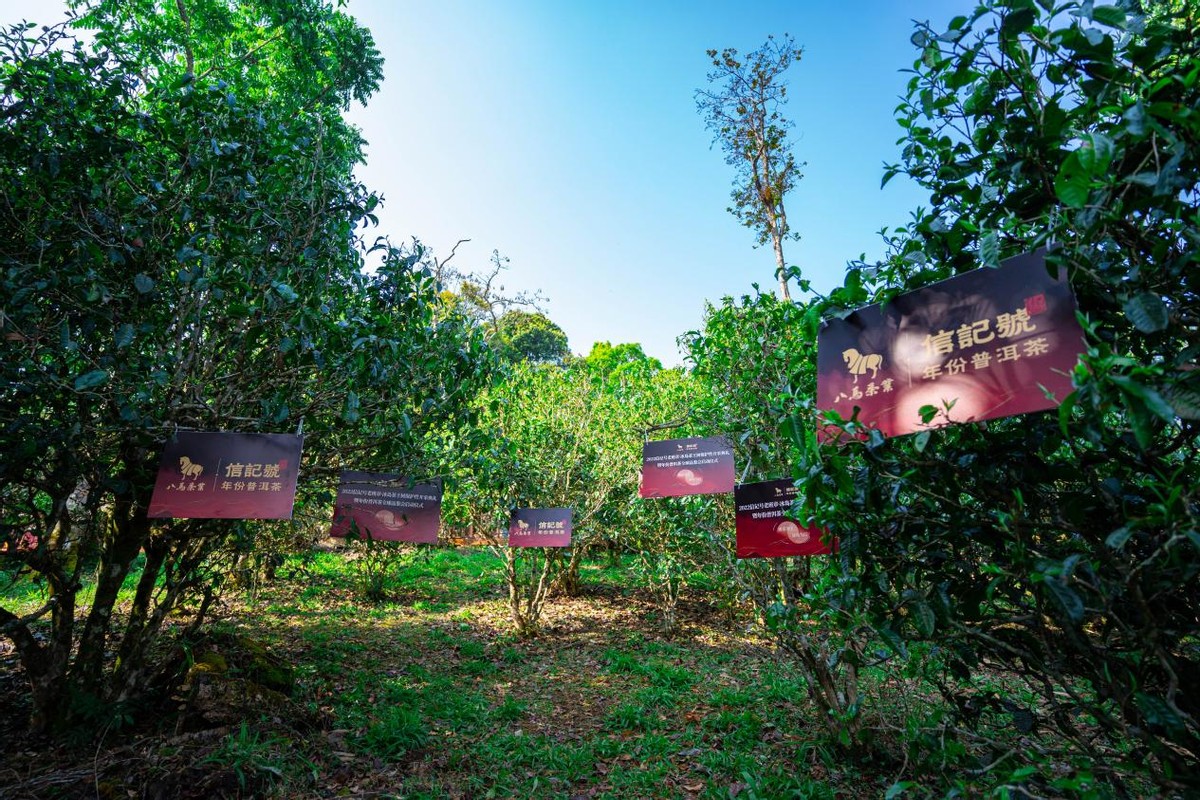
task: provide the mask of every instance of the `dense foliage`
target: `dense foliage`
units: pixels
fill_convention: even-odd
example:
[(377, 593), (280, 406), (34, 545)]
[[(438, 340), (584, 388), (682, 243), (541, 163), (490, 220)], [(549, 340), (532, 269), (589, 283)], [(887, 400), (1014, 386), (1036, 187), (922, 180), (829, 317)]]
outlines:
[[(376, 275), (364, 275), (360, 227), (370, 222), (378, 200), (352, 177), (362, 143), (340, 114), (351, 98), (365, 99), (377, 83), (382, 63), (366, 32), (322, 2), (234, 4), (215, 0), (182, 4), (98, 4), (87, 19), (99, 32), (88, 47), (55, 27), (36, 33), (21, 25), (5, 30), (0, 175), (3, 197), (0, 293), (3, 297), (0, 406), (2, 529), (11, 562), (50, 584), (49, 602), (25, 619), (0, 608), (2, 631), (16, 642), (34, 690), (37, 726), (52, 726), (98, 705), (139, 697), (152, 677), (145, 662), (166, 614), (188, 603), (198, 623), (213, 596), (222, 548), (244, 545), (255, 525), (203, 522), (150, 523), (145, 514), (161, 444), (178, 427), (272, 432), (306, 429), (308, 462), (329, 470), (343, 454), (367, 462), (419, 453), (419, 431), (457, 413), (483, 363), (480, 338), (454, 318), (434, 325), (435, 284), (399, 254), (387, 252)], [(118, 614), (115, 597), (140, 551), (146, 559), (132, 608)], [(96, 570), (96, 589), (83, 618), (75, 620), (85, 570)], [(39, 638), (30, 626), (46, 613), (54, 620), (48, 639)]]
[(516, 361), (523, 360), (535, 363), (561, 364), (570, 354), (567, 336), (558, 325), (541, 313), (513, 309), (506, 312), (497, 319), (493, 339), (494, 345), (506, 358)]
[[(453, 539), (494, 545), (499, 605), (524, 649), (533, 648), (554, 595), (578, 596), (589, 559), (624, 565), (667, 635), (678, 634), (688, 584), (743, 627), (770, 634), (803, 685), (831, 751), (893, 758), (901, 778), (941, 772), (944, 791), (1106, 796), (1200, 787), (1200, 599), (1191, 588), (1200, 570), (1198, 253), (1200, 249), (1200, 10), (1193, 1), (1053, 4), (1050, 0), (988, 0), (944, 26), (917, 25), (911, 83), (898, 110), (903, 158), (884, 177), (907, 174), (930, 192), (930, 206), (887, 234), (888, 255), (876, 264), (854, 263), (831, 295), (792, 303), (780, 242), (790, 234), (782, 198), (800, 176), (787, 146), (781, 74), (800, 54), (787, 38), (745, 57), (712, 50), (715, 89), (698, 97), (717, 138), (740, 171), (734, 212), (776, 245), (782, 299), (758, 291), (709, 306), (701, 329), (682, 336), (691, 369), (666, 369), (635, 344), (598, 343), (586, 357), (571, 357), (565, 335), (526, 295), (504, 296), (499, 253), (484, 274), (458, 273), (422, 247), (363, 241), (380, 201), (353, 177), (363, 143), (341, 114), (376, 90), (383, 64), (367, 32), (324, 0), (144, 0), (87, 4), (94, 44), (79, 43), (63, 28), (12, 27), (0, 35), (0, 546), (0, 568), (11, 586), (46, 585), (45, 603), (0, 605), (0, 633), (14, 643), (32, 690), (35, 730), (83, 723), (95, 731), (124, 720), (186, 673), (186, 649), (164, 647), (164, 629), (189, 642), (227, 579), (267, 552), (311, 545), (309, 530), (325, 531), (333, 476), (343, 467), (445, 479), (444, 529)], [(1044, 245), (1075, 288), (1087, 344), (1060, 410), (893, 437), (816, 410), (815, 363), (820, 320)], [(306, 433), (299, 525), (148, 519), (145, 511), (162, 442), (180, 428)], [(792, 475), (802, 492), (792, 514), (841, 544), (834, 557), (737, 560), (732, 545), (730, 503), (724, 496), (638, 500), (640, 445), (650, 437), (727, 435), (743, 483)], [(505, 547), (504, 532), (513, 507), (572, 507), (575, 533), (570, 549)], [(365, 751), (397, 759), (431, 738), (396, 707), (391, 728), (371, 710), (346, 712)], [(410, 547), (351, 550), (368, 599), (389, 602)], [(832, 423), (850, 434), (840, 446), (820, 444), (814, 430)], [(901, 719), (891, 694), (919, 698)], [(677, 689), (693, 679), (666, 670)]]
[[(741, 483), (786, 477), (805, 464), (818, 473), (822, 468), (819, 458), (810, 461), (795, 434), (808, 426), (796, 410), (797, 402), (811, 403), (815, 392), (816, 326), (821, 304), (799, 305), (759, 292), (737, 298), (725, 297), (720, 305), (707, 308), (704, 327), (682, 337), (697, 378), (707, 389), (695, 412), (710, 430), (723, 432), (734, 444)], [(791, 655), (806, 680), (807, 695), (821, 713), (832, 738), (844, 746), (851, 745), (862, 723), (858, 678), (863, 653), (870, 639), (853, 602), (853, 582), (840, 559), (806, 557), (736, 560), (727, 544), (718, 562), (724, 566), (722, 578), (753, 603), (759, 618), (781, 647)]]
[[(840, 535), (853, 560), (856, 590), (880, 632), (899, 651), (909, 639), (937, 643), (942, 686), (967, 724), (1000, 713), (1024, 729), (1048, 725), (1073, 741), (1098, 776), (1114, 768), (1147, 770), (1166, 786), (1196, 786), (1200, 743), (1196, 699), (1200, 678), (1195, 580), (1200, 564), (1197, 434), (1197, 208), (1200, 156), (1197, 121), (1197, 9), (1193, 3), (1102, 6), (995, 0), (941, 28), (919, 26), (912, 40), (922, 50), (899, 115), (906, 132), (903, 162), (890, 170), (910, 175), (931, 191), (931, 207), (894, 235), (892, 257), (873, 268), (853, 269), (832, 300), (848, 308), (1049, 243), (1052, 264), (1066, 266), (1087, 331), (1087, 350), (1074, 374), (1076, 389), (1058, 412), (949, 428), (888, 440), (871, 434), (860, 446), (810, 451), (809, 468), (797, 470), (811, 513)], [(989, 667), (1020, 677), (1034, 702), (1019, 701), (1007, 691), (969, 681)]]

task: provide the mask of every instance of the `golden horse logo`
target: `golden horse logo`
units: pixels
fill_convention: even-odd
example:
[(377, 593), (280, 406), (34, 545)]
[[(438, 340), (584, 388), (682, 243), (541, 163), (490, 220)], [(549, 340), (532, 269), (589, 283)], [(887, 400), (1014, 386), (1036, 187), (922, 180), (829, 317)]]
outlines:
[(518, 528), (521, 530), (528, 530), (530, 526), (525, 520), (520, 520), (520, 518), (517, 522)]
[(199, 478), (204, 470), (203, 465), (191, 461), (189, 457), (185, 456), (181, 456), (179, 460), (180, 464), (181, 473), (184, 478), (189, 478), (194, 479)]
[(854, 348), (847, 348), (842, 355), (850, 373), (854, 376), (854, 382), (857, 383), (858, 376), (863, 375), (870, 369), (873, 381), (882, 365), (882, 354), (862, 354)]

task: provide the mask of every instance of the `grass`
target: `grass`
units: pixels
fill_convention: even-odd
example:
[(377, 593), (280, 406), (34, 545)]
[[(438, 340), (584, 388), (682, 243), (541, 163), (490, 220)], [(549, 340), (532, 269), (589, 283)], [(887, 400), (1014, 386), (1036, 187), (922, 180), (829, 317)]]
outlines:
[[(622, 582), (625, 575), (610, 563), (585, 565), (583, 597), (551, 599), (542, 637), (526, 641), (511, 635), (498, 558), (487, 550), (434, 549), (401, 555), (384, 588), (384, 601), (366, 602), (358, 591), (351, 555), (314, 552), (281, 567), (281, 577), (225, 607), (217, 627), (262, 642), (294, 668), (298, 684), (289, 705), (294, 721), (254, 708), (207, 753), (202, 763), (231, 775), (229, 792), (246, 796), (323, 797), (340, 795), (386, 797), (792, 798), (881, 797), (892, 787), (902, 797), (1012, 795), (1030, 776), (1016, 770), (1029, 762), (1006, 763), (991, 776), (971, 777), (962, 770), (986, 765), (995, 755), (940, 736), (950, 718), (926, 687), (868, 670), (864, 682), (874, 705), (899, 726), (890, 739), (858, 759), (837, 749), (808, 699), (807, 688), (794, 666), (740, 622), (731, 627), (703, 593), (685, 594), (680, 608), (683, 632), (673, 640), (660, 637), (651, 600)], [(1069, 796), (1099, 797), (1085, 765), (1043, 764), (1044, 786)], [(998, 747), (1015, 747), (1022, 739), (1002, 721), (988, 732)], [(37, 590), (21, 583), (16, 602), (38, 606)]]
[(295, 782), (302, 776), (306, 777), (311, 765), (298, 755), (292, 741), (269, 734), (260, 734), (243, 721), (236, 731), (227, 735), (206, 759), (207, 763), (220, 766), (233, 772), (240, 793), (264, 791), (288, 781)]
[[(49, 597), (49, 586), (44, 580), (31, 578), (30, 574), (0, 569), (0, 597), (3, 597), (4, 606), (18, 616), (27, 615), (40, 609)], [(141, 578), (145, 558), (144, 554), (139, 554), (134, 561), (129, 572), (123, 582), (118, 595), (118, 603), (132, 601), (138, 582)], [(96, 564), (88, 564), (82, 571), (82, 588), (77, 595), (77, 606), (82, 607), (90, 606), (94, 597)]]
[(387, 590), (394, 602), (367, 604), (346, 589), (353, 580), (334, 554), (312, 560), (311, 583), (289, 594), (286, 584), (265, 589), (267, 615), (242, 618), (253, 636), (270, 640), (298, 661), (302, 701), (329, 716), (328, 728), (344, 732), (345, 762), (382, 765), (379, 790), (389, 797), (599, 797), (808, 798), (882, 796), (895, 776), (862, 763), (843, 769), (808, 702), (803, 680), (764, 641), (721, 626), (714, 612), (706, 623), (685, 625), (684, 635), (669, 641), (658, 636), (653, 605), (623, 584), (605, 584), (619, 574), (611, 564), (585, 566), (584, 583), (603, 588), (577, 600), (556, 598), (548, 609), (547, 634), (527, 642), (511, 636), (495, 555), (485, 551), (435, 550), (403, 561)]
[[(276, 585), (260, 589), (258, 616), (240, 616), (247, 633), (291, 654), (300, 677), (300, 702), (325, 714), (344, 743), (342, 762), (383, 764), (387, 797), (572, 797), (729, 797), (730, 787), (774, 797), (784, 778), (764, 766), (791, 762), (796, 740), (776, 733), (781, 725), (796, 726), (797, 708), (773, 700), (783, 690), (804, 696), (794, 677), (769, 685), (758, 676), (775, 668), (771, 652), (755, 640), (755, 657), (745, 658), (745, 635), (695, 626), (674, 642), (658, 638), (652, 605), (624, 587), (610, 587), (582, 599), (555, 599), (548, 610), (547, 635), (528, 642), (511, 636), (496, 557), (487, 551), (438, 550), (404, 561), (388, 590), (398, 600), (373, 606), (346, 590), (352, 577), (337, 570), (336, 553), (309, 560), (305, 586)], [(585, 566), (584, 583), (598, 587), (617, 573), (610, 564)], [(312, 758), (333, 770), (329, 756), (313, 750)]]

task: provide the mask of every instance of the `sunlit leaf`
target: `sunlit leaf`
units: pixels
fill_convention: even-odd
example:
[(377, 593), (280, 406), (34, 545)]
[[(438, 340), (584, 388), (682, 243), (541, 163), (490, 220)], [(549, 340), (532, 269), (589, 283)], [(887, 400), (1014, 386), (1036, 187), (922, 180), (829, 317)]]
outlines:
[(1064, 161), (1055, 177), (1054, 186), (1056, 195), (1063, 204), (1073, 208), (1081, 208), (1086, 205), (1090, 193), (1091, 179), (1088, 171), (1081, 165), (1078, 151), (1073, 151)]

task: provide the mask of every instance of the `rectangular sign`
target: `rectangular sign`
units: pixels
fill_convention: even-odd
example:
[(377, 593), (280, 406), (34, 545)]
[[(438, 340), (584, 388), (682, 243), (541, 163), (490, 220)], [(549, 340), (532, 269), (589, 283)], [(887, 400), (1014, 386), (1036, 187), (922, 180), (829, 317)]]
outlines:
[(572, 508), (518, 508), (512, 512), (508, 533), (508, 546), (513, 547), (569, 547), (571, 543), (572, 521)]
[(725, 493), (732, 492), (735, 481), (733, 447), (725, 437), (708, 437), (650, 441), (643, 446), (643, 463), (639, 493), (642, 498), (655, 498)]
[[(818, 336), (818, 409), (833, 410), (848, 420), (858, 407), (859, 421), (889, 437), (952, 424), (985, 420), (1054, 408), (1073, 390), (1071, 374), (1085, 344), (1075, 315), (1076, 303), (1064, 275), (1047, 273), (1044, 249), (1005, 260), (999, 269), (981, 268), (899, 296), (888, 303), (860, 308), (845, 318), (826, 321)], [(935, 407), (938, 414), (928, 423), (922, 423), (920, 408)], [(824, 431), (824, 438), (836, 437), (836, 431)]]
[(303, 439), (300, 435), (179, 431), (165, 445), (147, 516), (154, 518), (291, 519)]
[(734, 487), (735, 507), (736, 552), (737, 558), (823, 555), (831, 553), (831, 548), (822, 541), (823, 531), (817, 528), (807, 527), (785, 517), (796, 497), (798, 491), (789, 478), (738, 485)]
[(431, 544), (437, 544), (441, 515), (442, 486), (438, 483), (411, 484), (399, 475), (344, 470), (341, 474), (330, 536), (345, 537), (356, 531), (359, 536), (376, 540)]

